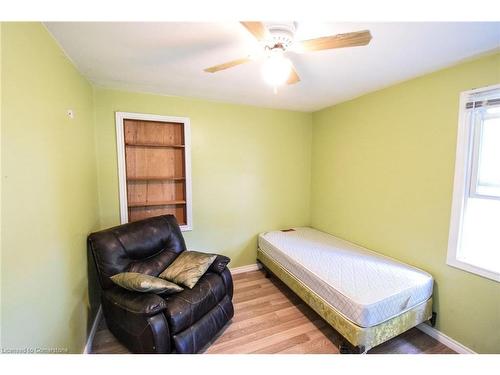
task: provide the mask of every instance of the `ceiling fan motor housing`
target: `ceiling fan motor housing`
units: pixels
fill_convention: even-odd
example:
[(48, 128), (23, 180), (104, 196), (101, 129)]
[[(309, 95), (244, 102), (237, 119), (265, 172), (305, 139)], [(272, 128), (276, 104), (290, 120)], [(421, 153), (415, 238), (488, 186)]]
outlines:
[(297, 25), (296, 22), (282, 22), (280, 23), (270, 23), (266, 25), (269, 32), (270, 38), (265, 41), (266, 46), (271, 49), (276, 48), (280, 48), (284, 50), (284, 51), (290, 47), (294, 40), (294, 37)]

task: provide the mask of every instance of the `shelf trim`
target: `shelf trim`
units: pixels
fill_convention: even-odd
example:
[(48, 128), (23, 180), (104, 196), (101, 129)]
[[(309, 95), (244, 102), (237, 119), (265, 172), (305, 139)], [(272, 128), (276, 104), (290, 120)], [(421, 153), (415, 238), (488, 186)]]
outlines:
[(144, 177), (127, 177), (127, 181), (130, 182), (152, 181), (184, 181), (187, 179), (184, 177), (170, 177), (152, 176), (146, 177), (148, 176)]
[(172, 144), (172, 145), (163, 144), (149, 143), (132, 143), (128, 142), (124, 144), (127, 147), (137, 147), (156, 148), (185, 148), (185, 145)]
[(153, 206), (159, 206), (180, 205), (185, 205), (187, 201), (183, 200), (175, 200), (173, 201), (168, 201), (148, 202), (129, 202), (128, 204), (128, 208), (146, 207)]

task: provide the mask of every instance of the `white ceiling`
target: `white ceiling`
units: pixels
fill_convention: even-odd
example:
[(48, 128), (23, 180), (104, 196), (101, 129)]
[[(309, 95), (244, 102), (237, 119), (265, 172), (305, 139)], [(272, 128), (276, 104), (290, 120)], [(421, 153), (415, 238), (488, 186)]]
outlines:
[(449, 66), (475, 55), (500, 48), (500, 23), (331, 23), (299, 22), (296, 39), (306, 39), (346, 32), (369, 29), (374, 37), (368, 46), (295, 54), (289, 53), (301, 79), (298, 84), (281, 87), (275, 95), (260, 77), (260, 63), (256, 61), (214, 74), (203, 72), (204, 68), (248, 55), (258, 47), (257, 41), (237, 22), (213, 23), (185, 23), (175, 22), (153, 23), (127, 22), (123, 23), (67, 22), (61, 23), (47, 22), (46, 26), (78, 68), (89, 80), (101, 86), (113, 88), (199, 98), (277, 108), (311, 111), (344, 101), (398, 82)]

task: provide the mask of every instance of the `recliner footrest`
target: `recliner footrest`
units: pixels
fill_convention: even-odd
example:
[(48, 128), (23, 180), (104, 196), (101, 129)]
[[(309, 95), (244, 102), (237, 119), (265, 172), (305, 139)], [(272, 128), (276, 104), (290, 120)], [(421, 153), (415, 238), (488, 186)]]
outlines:
[(173, 342), (177, 353), (184, 354), (193, 354), (198, 352), (206, 346), (231, 319), (234, 315), (234, 308), (230, 297), (227, 294), (213, 309), (203, 316), (200, 320), (193, 324), (183, 331), (173, 335)]

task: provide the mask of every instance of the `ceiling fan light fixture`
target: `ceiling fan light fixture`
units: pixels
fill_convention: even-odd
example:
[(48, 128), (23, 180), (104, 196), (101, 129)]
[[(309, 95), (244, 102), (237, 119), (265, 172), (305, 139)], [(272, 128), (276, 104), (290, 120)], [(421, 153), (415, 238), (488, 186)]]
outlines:
[(290, 76), (292, 68), (292, 64), (290, 60), (284, 57), (282, 51), (272, 51), (270, 55), (266, 59), (262, 65), (262, 75), (265, 82), (273, 87), (276, 87), (282, 85), (287, 81)]
[(297, 28), (297, 22), (278, 22), (266, 23), (255, 21), (240, 22), (253, 36), (257, 42), (255, 45), (261, 47), (257, 50), (252, 52), (249, 56), (206, 68), (204, 71), (208, 73), (216, 73), (255, 60), (259, 60), (264, 57), (261, 73), (265, 82), (273, 87), (275, 93), (277, 93), (277, 87), (284, 84), (293, 85), (301, 81), (300, 77), (289, 59), (283, 55), (289, 50), (296, 52), (306, 52), (327, 50), (350, 47), (363, 46), (367, 45), (372, 38), (370, 31), (366, 30), (326, 36), (305, 40), (295, 40), (295, 36)]

